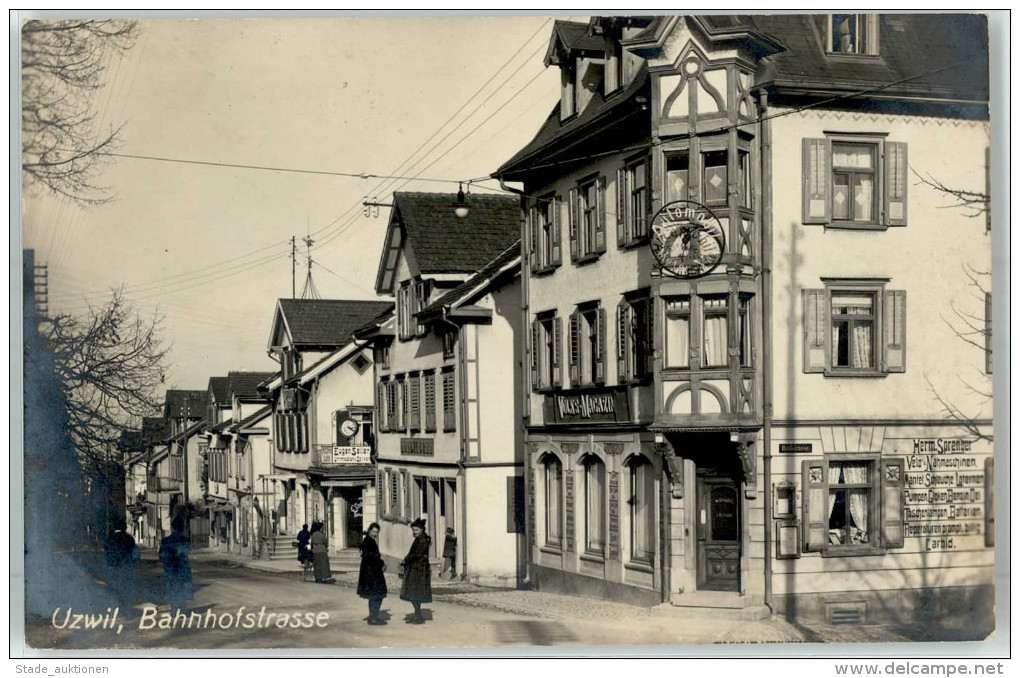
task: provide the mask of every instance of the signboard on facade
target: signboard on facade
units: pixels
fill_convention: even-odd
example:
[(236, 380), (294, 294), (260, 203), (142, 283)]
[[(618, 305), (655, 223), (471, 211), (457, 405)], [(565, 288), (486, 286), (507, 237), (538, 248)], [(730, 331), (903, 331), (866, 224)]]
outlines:
[(327, 446), (320, 449), (320, 463), (329, 464), (360, 465), (371, 464), (371, 447), (367, 446)]
[(546, 424), (609, 423), (623, 423), (631, 421), (627, 387), (605, 388), (561, 391), (545, 395), (544, 408)]
[(434, 442), (432, 438), (401, 438), (400, 443), (400, 453), (403, 455), (415, 455), (432, 456), (434, 453)]
[(779, 443), (779, 452), (785, 454), (810, 454), (813, 449), (813, 443)]
[(725, 251), (725, 232), (717, 216), (706, 206), (695, 201), (679, 200), (665, 205), (656, 213), (651, 222), (650, 248), (661, 269), (677, 277), (687, 279), (702, 277), (712, 272), (719, 264)]

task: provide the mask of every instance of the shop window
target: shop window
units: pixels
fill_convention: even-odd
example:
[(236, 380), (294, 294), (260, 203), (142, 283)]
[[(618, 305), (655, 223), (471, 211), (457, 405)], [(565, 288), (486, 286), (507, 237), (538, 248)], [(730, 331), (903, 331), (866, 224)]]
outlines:
[(620, 248), (644, 242), (648, 233), (651, 211), (651, 194), (650, 185), (651, 167), (649, 158), (642, 158), (628, 164), (617, 172), (617, 243)]
[(814, 551), (829, 555), (871, 554), (883, 548), (901, 548), (904, 542), (903, 495), (906, 467), (903, 458), (854, 457), (850, 458), (834, 457), (821, 460), (808, 460), (803, 462), (804, 493), (803, 498), (804, 551)]
[(872, 229), (906, 225), (907, 211), (907, 147), (905, 143), (887, 141), (880, 136), (862, 136), (835, 135), (825, 138), (803, 139), (803, 224), (822, 224), (836, 228)]
[(570, 373), (572, 386), (593, 385), (605, 384), (606, 342), (606, 311), (594, 305), (587, 305), (576, 310), (570, 315)]
[(424, 428), (426, 432), (436, 432), (436, 397), (435, 372), (430, 371), (424, 374), (423, 378), (424, 392), (425, 424)]
[(628, 462), (628, 486), (627, 509), (630, 525), (630, 561), (651, 565), (653, 560), (656, 530), (655, 509), (656, 500), (654, 466), (644, 457), (635, 457)]
[(829, 33), (828, 52), (832, 53), (858, 55), (878, 55), (878, 16), (874, 14), (865, 14), (833, 14), (828, 16)]
[(576, 188), (570, 190), (570, 217), (569, 224), (571, 261), (580, 262), (591, 260), (606, 251), (605, 232), (606, 211), (605, 206), (605, 177), (599, 176), (582, 181)]
[(690, 366), (691, 299), (688, 295), (681, 297), (664, 297), (665, 313), (665, 333), (666, 337), (665, 366), (672, 368), (686, 368)]
[(455, 388), (455, 374), (453, 370), (449, 370), (442, 373), (443, 396), (443, 431), (450, 432), (456, 430), (456, 411)]
[(541, 459), (544, 495), (545, 529), (545, 545), (554, 548), (562, 548), (563, 524), (563, 467), (559, 459), (550, 454)]
[(582, 461), (584, 475), (584, 491), (585, 509), (584, 520), (585, 542), (585, 552), (591, 555), (604, 556), (605, 550), (605, 514), (606, 474), (605, 467), (601, 460), (591, 454)]
[(561, 365), (562, 345), (562, 319), (548, 315), (535, 319), (532, 324), (532, 350), (531, 355), (532, 389), (537, 390), (561, 387), (562, 381), (561, 377), (562, 369)]
[(687, 154), (672, 154), (666, 156), (666, 203), (678, 200), (689, 200), (689, 158)]
[(560, 200), (554, 195), (549, 195), (535, 201), (535, 205), (529, 210), (529, 221), (531, 229), (531, 268), (534, 273), (541, 273), (550, 271), (561, 264), (561, 245)]
[(653, 325), (650, 299), (646, 297), (638, 299), (623, 298), (617, 308), (617, 338), (618, 382), (623, 383), (634, 380), (641, 380), (651, 376), (653, 369)]
[(884, 281), (858, 284), (853, 282), (832, 280), (825, 290), (804, 290), (804, 320), (805, 328), (804, 372), (823, 372), (831, 376), (876, 376), (888, 373), (905, 371), (905, 341), (906, 319), (905, 291), (884, 290)]

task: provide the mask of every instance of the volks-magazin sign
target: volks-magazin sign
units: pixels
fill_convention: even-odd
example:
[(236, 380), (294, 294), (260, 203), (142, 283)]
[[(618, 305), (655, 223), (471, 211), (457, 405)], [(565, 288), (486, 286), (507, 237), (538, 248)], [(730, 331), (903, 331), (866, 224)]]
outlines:
[(545, 395), (545, 422), (557, 424), (578, 423), (630, 422), (629, 402), (626, 388), (613, 388), (564, 391)]

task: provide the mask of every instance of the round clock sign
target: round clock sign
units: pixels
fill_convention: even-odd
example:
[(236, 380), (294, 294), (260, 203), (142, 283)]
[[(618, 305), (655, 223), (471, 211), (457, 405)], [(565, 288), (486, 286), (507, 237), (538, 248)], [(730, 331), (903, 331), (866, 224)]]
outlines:
[(701, 277), (712, 272), (719, 264), (725, 251), (725, 232), (719, 220), (709, 208), (697, 202), (685, 200), (679, 200), (664, 205), (654, 216), (651, 223), (650, 249), (661, 268), (678, 277), (688, 279)]
[(342, 435), (349, 438), (354, 436), (357, 432), (360, 424), (352, 419), (345, 419), (340, 426), (340, 431)]

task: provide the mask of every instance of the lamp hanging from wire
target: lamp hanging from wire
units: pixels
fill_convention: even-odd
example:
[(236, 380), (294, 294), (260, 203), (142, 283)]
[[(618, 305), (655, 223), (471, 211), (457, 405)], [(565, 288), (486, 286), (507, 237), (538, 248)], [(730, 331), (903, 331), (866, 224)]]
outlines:
[(458, 183), (458, 187), (457, 200), (454, 204), (454, 212), (457, 218), (463, 219), (469, 215), (470, 208), (467, 202), (462, 183)]

